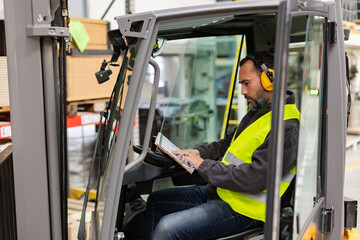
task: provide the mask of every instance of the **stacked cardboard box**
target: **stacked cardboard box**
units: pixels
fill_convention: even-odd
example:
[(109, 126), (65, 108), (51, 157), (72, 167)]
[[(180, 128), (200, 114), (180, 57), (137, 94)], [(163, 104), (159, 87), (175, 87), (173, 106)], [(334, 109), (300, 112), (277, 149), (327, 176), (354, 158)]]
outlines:
[(2, 109), (4, 107), (8, 107), (9, 105), (9, 97), (8, 78), (7, 61), (7, 57), (5, 56), (0, 56), (0, 109)]
[(113, 73), (108, 81), (99, 85), (94, 74), (99, 71), (103, 60), (110, 61), (111, 56), (84, 55), (85, 56), (67, 56), (67, 102), (77, 101), (99, 99), (109, 98), (116, 81), (117, 75), (116, 71), (118, 68), (113, 68)]
[[(86, 47), (87, 50), (91, 49), (100, 50), (105, 50), (109, 48), (107, 36), (107, 33), (109, 29), (109, 22), (108, 22), (104, 20), (98, 20), (83, 18), (70, 18), (70, 22), (73, 21), (78, 21), (82, 22), (83, 25), (90, 38), (88, 45)], [(76, 44), (73, 40), (70, 48), (77, 48)]]
[[(94, 74), (99, 71), (103, 60), (109, 61), (112, 55), (90, 55), (85, 53), (85, 54), (67, 56), (67, 101), (72, 102), (101, 99), (106, 99), (110, 97), (113, 88), (117, 77), (115, 72), (110, 76), (110, 80), (102, 84), (99, 85)], [(85, 50), (105, 50), (109, 49), (107, 34), (109, 27), (109, 22), (102, 20), (96, 20), (80, 18), (71, 18), (70, 21), (81, 21), (89, 36), (89, 42)], [(75, 50), (77, 48), (76, 44), (73, 40), (71, 47)], [(114, 70), (119, 70), (115, 68)]]
[[(76, 56), (67, 56), (67, 101), (71, 102), (78, 101), (109, 98), (116, 80), (116, 73), (114, 72), (109, 81), (100, 85), (98, 84), (95, 76), (95, 72), (99, 71), (102, 62), (105, 58), (108, 62), (112, 56), (109, 55), (80, 55)], [(109, 23), (104, 20), (96, 20), (80, 18), (71, 18), (72, 21), (78, 21), (82, 22), (89, 36), (89, 42), (85, 50), (105, 50), (109, 49), (109, 45), (107, 36), (107, 32), (109, 28)], [(9, 107), (9, 96), (7, 64), (7, 56), (0, 56), (0, 110), (5, 107)], [(4, 35), (1, 35), (1, 50), (0, 55), (6, 54), (5, 49)], [(77, 46), (73, 40), (71, 47), (76, 50)], [(3, 20), (0, 23), (0, 29), (3, 29)], [(115, 68), (114, 71), (119, 70)]]
[(3, 112), (9, 111), (9, 98), (8, 77), (7, 60), (6, 53), (6, 46), (5, 31), (5, 27), (4, 20), (0, 20), (0, 111)]
[(87, 125), (89, 126), (84, 126), (69, 128), (67, 130), (68, 153), (69, 171), (69, 182), (71, 187), (86, 188), (88, 181), (95, 143), (97, 135), (95, 125)]

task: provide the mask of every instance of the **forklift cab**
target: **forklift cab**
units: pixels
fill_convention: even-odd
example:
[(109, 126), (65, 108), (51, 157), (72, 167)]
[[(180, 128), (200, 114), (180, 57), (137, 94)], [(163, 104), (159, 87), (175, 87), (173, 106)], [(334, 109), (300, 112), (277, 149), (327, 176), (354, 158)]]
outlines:
[[(119, 58), (120, 68), (118, 78), (111, 97), (108, 110), (104, 115), (104, 123), (100, 128), (96, 152), (99, 164), (96, 208), (92, 216), (92, 235), (94, 239), (111, 239), (125, 232), (125, 239), (145, 239), (144, 215), (144, 196), (157, 188), (181, 186), (195, 184), (206, 184), (197, 173), (190, 175), (175, 162), (153, 146), (153, 136), (161, 132), (181, 149), (188, 148), (218, 140), (235, 127), (246, 113), (247, 105), (239, 90), (238, 77), (240, 59), (255, 52), (268, 51), (275, 55), (275, 79), (273, 92), (271, 150), (269, 157), (266, 222), (257, 239), (301, 239), (308, 234), (315, 238), (341, 239), (343, 224), (343, 190), (346, 126), (346, 94), (345, 57), (339, 1), (241, 1), (133, 14), (116, 18), (120, 29), (108, 33), (114, 49), (114, 62)], [(293, 91), (296, 96), (296, 104), (301, 114), (299, 133), (299, 144), (297, 156), (297, 171), (293, 205), (286, 229), (281, 229), (279, 186), (282, 164), (283, 142), (283, 127), (284, 101), (286, 89)], [(244, 233), (236, 236), (224, 236), (224, 239), (244, 239)], [(137, 206), (132, 205), (135, 199), (140, 199)]]

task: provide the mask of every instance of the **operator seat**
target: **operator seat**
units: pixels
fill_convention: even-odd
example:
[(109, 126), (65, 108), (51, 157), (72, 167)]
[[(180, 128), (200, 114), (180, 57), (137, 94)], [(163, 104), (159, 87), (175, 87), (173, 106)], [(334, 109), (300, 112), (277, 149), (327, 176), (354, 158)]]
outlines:
[(261, 237), (263, 234), (263, 224), (259, 224), (259, 225), (254, 226), (244, 229), (240, 232), (232, 235), (219, 238), (215, 239), (216, 240), (240, 240), (251, 239), (254, 237), (260, 237), (255, 239), (263, 239)]

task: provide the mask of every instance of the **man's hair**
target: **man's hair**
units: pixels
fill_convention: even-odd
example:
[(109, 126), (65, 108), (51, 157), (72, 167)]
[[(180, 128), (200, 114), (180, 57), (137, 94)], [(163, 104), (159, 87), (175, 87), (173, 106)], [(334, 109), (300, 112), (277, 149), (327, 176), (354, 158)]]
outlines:
[(256, 59), (258, 59), (265, 64), (267, 68), (269, 68), (273, 69), (274, 67), (274, 59), (273, 55), (267, 52), (260, 52), (250, 55), (247, 56), (240, 61), (240, 68), (246, 62), (250, 60), (251, 61), (254, 63), (254, 67), (256, 71), (260, 74), (263, 72), (263, 69), (250, 58), (253, 57)]

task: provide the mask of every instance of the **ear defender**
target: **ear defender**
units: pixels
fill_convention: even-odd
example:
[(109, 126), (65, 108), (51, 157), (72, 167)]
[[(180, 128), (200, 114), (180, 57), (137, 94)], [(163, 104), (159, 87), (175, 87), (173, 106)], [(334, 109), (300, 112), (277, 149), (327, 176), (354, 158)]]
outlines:
[(267, 91), (272, 91), (273, 89), (274, 70), (268, 67), (266, 73), (264, 70), (261, 74), (261, 81), (263, 88)]
[(250, 59), (264, 71), (261, 74), (261, 78), (260, 76), (262, 87), (267, 91), (272, 91), (273, 89), (273, 82), (275, 73), (273, 69), (269, 68), (255, 55), (247, 57)]

